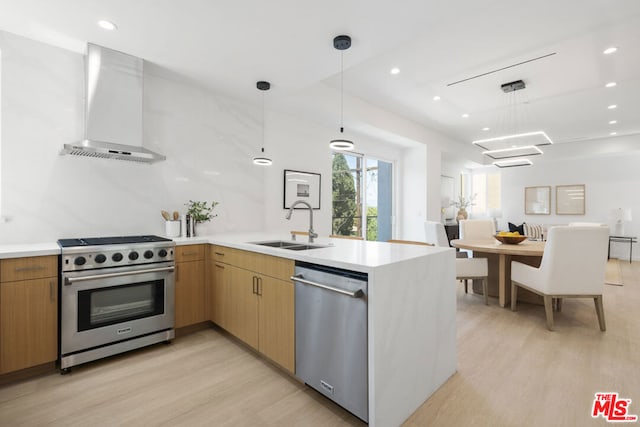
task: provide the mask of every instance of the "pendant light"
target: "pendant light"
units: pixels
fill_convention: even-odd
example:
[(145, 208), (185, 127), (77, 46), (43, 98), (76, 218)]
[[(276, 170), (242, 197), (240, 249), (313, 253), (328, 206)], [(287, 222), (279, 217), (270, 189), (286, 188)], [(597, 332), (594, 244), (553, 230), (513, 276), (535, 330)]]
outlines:
[(527, 86), (523, 80), (518, 80), (503, 84), (499, 87), (509, 97), (508, 102), (504, 109), (504, 116), (502, 120), (503, 129), (499, 129), (498, 136), (471, 141), (472, 144), (484, 150), (483, 154), (493, 160), (493, 164), (498, 167), (509, 167), (528, 166), (534, 164), (527, 157), (542, 155), (543, 151), (538, 147), (553, 144), (553, 142), (543, 130), (523, 132), (519, 127), (528, 125), (531, 121), (527, 109), (529, 102), (524, 90)]
[(258, 81), (256, 84), (257, 89), (263, 92), (262, 97), (262, 141), (261, 154), (253, 158), (253, 164), (263, 166), (267, 166), (272, 165), (272, 160), (265, 155), (264, 143), (265, 139), (265, 132), (264, 119), (265, 113), (264, 100), (265, 92), (270, 89), (270, 83), (266, 81)]
[(344, 51), (350, 48), (351, 44), (351, 40), (350, 36), (344, 35), (339, 35), (334, 38), (333, 42), (334, 48), (341, 51), (341, 64), (340, 87), (341, 100), (340, 109), (340, 137), (330, 141), (330, 148), (341, 151), (354, 149), (354, 143), (342, 136), (344, 131), (343, 122), (343, 57)]

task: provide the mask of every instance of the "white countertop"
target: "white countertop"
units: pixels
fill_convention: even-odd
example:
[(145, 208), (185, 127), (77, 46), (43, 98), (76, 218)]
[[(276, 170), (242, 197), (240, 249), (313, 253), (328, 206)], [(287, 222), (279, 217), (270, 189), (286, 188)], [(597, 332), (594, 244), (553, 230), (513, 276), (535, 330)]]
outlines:
[[(316, 238), (314, 244), (327, 247), (297, 251), (258, 245), (250, 243), (274, 240), (281, 240), (290, 241), (290, 234), (284, 233), (251, 232), (253, 233), (237, 233), (187, 238), (173, 238), (177, 245), (202, 244), (214, 244), (276, 256), (296, 260), (365, 272), (369, 272), (376, 267), (397, 263), (410, 259), (454, 249), (405, 244), (391, 244), (384, 242), (376, 242), (345, 239), (333, 239), (326, 237)], [(54, 255), (60, 254), (60, 247), (54, 242), (46, 243), (0, 245), (0, 259), (35, 256)], [(307, 236), (298, 236), (296, 243), (307, 243)]]
[(46, 243), (24, 244), (10, 244), (0, 245), (0, 259), (9, 258), (14, 258), (35, 256), (56, 255), (60, 255), (60, 248), (56, 242), (50, 242)]
[[(445, 251), (452, 251), (454, 249), (407, 244), (390, 244), (385, 242), (363, 241), (347, 239), (334, 239), (326, 237), (320, 237), (314, 240), (314, 245), (321, 245), (327, 247), (297, 251), (258, 245), (250, 243), (277, 240), (291, 241), (289, 233), (275, 233), (256, 232), (252, 233), (238, 233), (188, 238), (174, 238), (177, 245), (209, 243), (296, 260), (364, 272), (369, 272), (374, 268)], [(298, 236), (296, 243), (306, 244), (309, 239), (305, 236)]]

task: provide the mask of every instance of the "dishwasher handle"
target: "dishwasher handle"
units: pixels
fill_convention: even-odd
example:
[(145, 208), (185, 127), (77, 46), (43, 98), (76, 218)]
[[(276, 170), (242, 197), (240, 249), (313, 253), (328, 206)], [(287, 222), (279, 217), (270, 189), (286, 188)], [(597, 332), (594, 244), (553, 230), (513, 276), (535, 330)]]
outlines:
[(354, 298), (361, 298), (365, 295), (361, 288), (353, 292), (338, 288), (322, 284), (304, 279), (304, 277), (302, 273), (290, 277), (291, 281), (297, 282), (316, 287), (341, 294)]

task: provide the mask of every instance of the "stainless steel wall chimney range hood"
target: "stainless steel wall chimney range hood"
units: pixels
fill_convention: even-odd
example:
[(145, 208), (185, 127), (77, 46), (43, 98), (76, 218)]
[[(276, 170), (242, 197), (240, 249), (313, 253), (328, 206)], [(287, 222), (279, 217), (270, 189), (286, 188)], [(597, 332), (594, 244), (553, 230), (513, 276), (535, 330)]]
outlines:
[(165, 160), (165, 156), (151, 151), (141, 146), (143, 127), (143, 60), (139, 58), (93, 44), (88, 44), (86, 63), (85, 139), (77, 143), (65, 144), (60, 154), (66, 154), (91, 157), (107, 158), (149, 163)]

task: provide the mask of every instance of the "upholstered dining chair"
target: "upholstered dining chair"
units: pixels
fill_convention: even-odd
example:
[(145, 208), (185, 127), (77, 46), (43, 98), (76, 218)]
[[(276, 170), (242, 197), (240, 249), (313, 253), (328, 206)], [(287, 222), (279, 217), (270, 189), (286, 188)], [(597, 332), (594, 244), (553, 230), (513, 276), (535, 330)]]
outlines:
[(395, 239), (391, 239), (386, 241), (389, 243), (393, 243), (410, 244), (428, 246), (436, 246), (434, 244), (419, 241), (405, 240)]
[(492, 240), (497, 231), (493, 220), (461, 220), (459, 223), (459, 229), (460, 239), (473, 240)]
[(572, 298), (593, 298), (601, 331), (606, 330), (602, 296), (604, 287), (608, 242), (608, 226), (556, 226), (550, 228), (540, 267), (536, 268), (513, 260), (511, 264), (511, 310), (516, 311), (518, 286), (543, 296), (548, 330), (553, 330), (554, 325), (553, 314), (553, 299)]
[(446, 231), (443, 224), (439, 222), (433, 221), (425, 221), (425, 228), (426, 242), (440, 247), (448, 247), (450, 246)]
[[(488, 306), (488, 295), (487, 291), (488, 283), (488, 262), (486, 258), (473, 258), (459, 257), (458, 254), (463, 254), (460, 252), (456, 252), (456, 279), (464, 281), (465, 293), (468, 293), (468, 280), (478, 279), (482, 279), (483, 294), (485, 302)], [(443, 223), (431, 221), (425, 221), (426, 241), (440, 247), (449, 247), (449, 243)]]
[(365, 239), (361, 236), (353, 236), (339, 235), (335, 235), (331, 234), (333, 235), (329, 235), (329, 238), (349, 239), (352, 240), (363, 240)]

